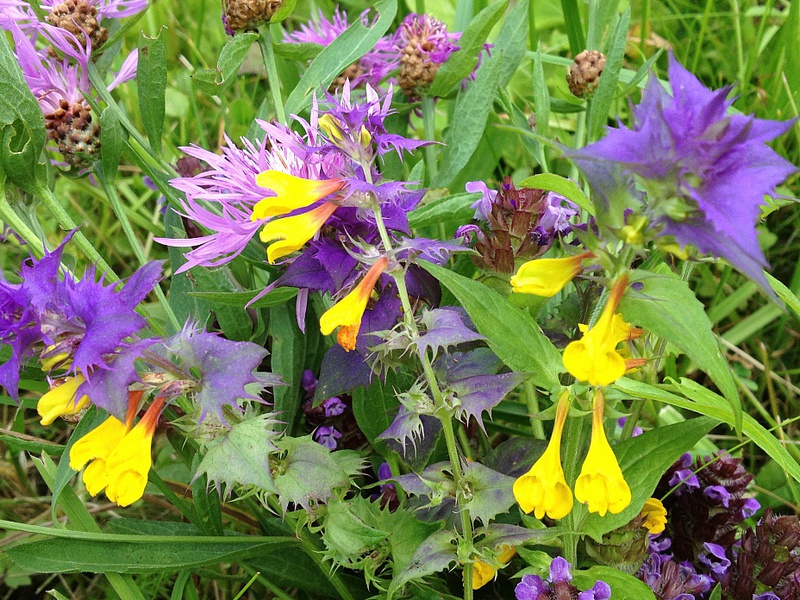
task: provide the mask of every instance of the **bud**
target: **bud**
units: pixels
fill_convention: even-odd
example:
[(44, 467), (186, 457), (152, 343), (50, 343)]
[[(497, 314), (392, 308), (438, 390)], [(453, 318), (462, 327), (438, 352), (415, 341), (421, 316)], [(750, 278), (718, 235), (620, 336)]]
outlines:
[(93, 122), (90, 107), (82, 102), (77, 102), (70, 104), (67, 100), (62, 99), (58, 108), (52, 113), (45, 115), (45, 125), (50, 138), (56, 141), (59, 150), (63, 155), (66, 161), (75, 169), (81, 169), (89, 167), (93, 161), (99, 157), (100, 143), (100, 125)]
[(597, 88), (599, 84), (599, 79), (605, 67), (606, 57), (600, 51), (594, 50), (585, 50), (576, 56), (567, 76), (567, 80), (571, 93), (580, 98), (586, 98), (591, 96)]
[(70, 32), (75, 36), (82, 47), (86, 46), (87, 35), (91, 43), (91, 48), (97, 48), (103, 45), (108, 37), (108, 30), (99, 24), (97, 18), (98, 11), (95, 4), (91, 4), (86, 0), (67, 0), (54, 6), (47, 19), (50, 24)]
[(223, 20), (227, 32), (231, 35), (238, 31), (256, 29), (260, 24), (269, 23), (277, 11), (283, 7), (283, 0), (223, 0)]

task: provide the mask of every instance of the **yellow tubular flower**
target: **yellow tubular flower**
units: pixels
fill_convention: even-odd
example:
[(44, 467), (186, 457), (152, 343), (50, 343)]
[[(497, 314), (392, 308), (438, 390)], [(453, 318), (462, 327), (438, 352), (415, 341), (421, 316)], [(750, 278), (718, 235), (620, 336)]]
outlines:
[(510, 280), (513, 292), (530, 294), (548, 298), (553, 296), (563, 289), (581, 270), (581, 263), (584, 259), (594, 256), (590, 251), (575, 256), (553, 259), (536, 259), (524, 263)]
[(148, 480), (148, 474), (152, 463), (151, 452), (152, 439), (164, 400), (164, 397), (157, 397), (140, 421), (122, 440), (116, 447), (106, 461), (107, 483), (106, 494), (109, 499), (122, 507), (128, 506), (142, 497)]
[(608, 512), (618, 514), (631, 503), (631, 491), (623, 476), (617, 460), (607, 440), (603, 424), (604, 398), (601, 390), (597, 390), (594, 401), (592, 424), (592, 435), (589, 450), (575, 485), (575, 497), (581, 502), (588, 505), (588, 511), (599, 513), (602, 518)]
[(629, 281), (626, 273), (614, 282), (609, 298), (600, 317), (594, 327), (586, 331), (581, 339), (570, 343), (563, 352), (563, 363), (568, 372), (580, 381), (586, 381), (593, 385), (603, 386), (614, 382), (625, 373), (625, 360), (615, 349), (618, 343), (628, 338), (631, 327), (615, 312)]
[(78, 440), (72, 447), (69, 454), (70, 466), (73, 470), (78, 471), (88, 462), (92, 461), (83, 474), (83, 480), (87, 490), (92, 496), (96, 495), (107, 486), (107, 476), (106, 461), (125, 436), (129, 429), (126, 424), (111, 416), (99, 426)]
[(256, 184), (275, 192), (276, 196), (264, 198), (254, 206), (251, 220), (256, 221), (269, 217), (285, 214), (310, 205), (341, 189), (345, 183), (341, 179), (321, 180), (311, 180), (293, 176), (279, 171), (269, 170), (256, 175)]
[(317, 208), (304, 213), (271, 221), (267, 223), (261, 231), (260, 240), (266, 243), (276, 240), (267, 248), (268, 262), (273, 263), (278, 259), (302, 248), (319, 230), (336, 209), (337, 205), (330, 202), (326, 202)]
[(569, 514), (573, 506), (573, 494), (566, 481), (561, 463), (560, 446), (564, 426), (569, 409), (569, 392), (565, 392), (559, 397), (553, 432), (546, 450), (528, 472), (517, 479), (513, 486), (513, 492), (516, 500), (525, 513), (533, 511), (536, 518), (541, 519), (545, 514), (554, 519), (560, 519)]
[(667, 520), (666, 516), (667, 512), (661, 501), (656, 498), (650, 498), (645, 503), (640, 514), (645, 518), (643, 526), (647, 528), (650, 534), (655, 535), (662, 533), (664, 531)]
[[(473, 572), (472, 589), (477, 590), (485, 585), (495, 577), (497, 572), (494, 567), (480, 560), (476, 560), (473, 564)], [(503, 566), (516, 555), (516, 548), (507, 545), (498, 555), (496, 561)]]
[(68, 377), (59, 385), (55, 387), (42, 396), (37, 405), (37, 411), (41, 418), (41, 424), (47, 426), (60, 416), (76, 414), (88, 406), (90, 400), (85, 394), (77, 401), (76, 396), (77, 389), (85, 380), (84, 375), (80, 374), (74, 377)]
[(337, 337), (338, 343), (348, 352), (356, 348), (356, 339), (367, 303), (374, 287), (383, 271), (388, 267), (388, 261), (387, 257), (382, 257), (374, 263), (365, 276), (355, 289), (323, 314), (320, 319), (320, 330), (323, 335), (329, 335), (336, 327), (340, 327)]

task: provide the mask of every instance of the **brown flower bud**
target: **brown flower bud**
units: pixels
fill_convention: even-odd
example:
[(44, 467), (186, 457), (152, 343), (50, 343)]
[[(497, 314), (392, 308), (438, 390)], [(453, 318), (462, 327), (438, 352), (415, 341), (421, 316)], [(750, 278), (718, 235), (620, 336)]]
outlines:
[(50, 24), (68, 31), (76, 37), (82, 47), (86, 45), (86, 35), (91, 41), (92, 49), (102, 46), (108, 38), (108, 31), (98, 23), (97, 17), (98, 11), (96, 6), (84, 0), (67, 0), (54, 6), (47, 19)]
[(599, 85), (599, 80), (605, 66), (606, 58), (600, 51), (594, 50), (585, 50), (576, 56), (567, 76), (567, 80), (571, 93), (580, 98), (586, 98), (592, 95)]
[(100, 125), (93, 122), (89, 106), (80, 102), (70, 103), (63, 99), (58, 109), (51, 113), (45, 115), (45, 125), (50, 138), (56, 141), (59, 151), (63, 154), (66, 161), (75, 169), (82, 169), (88, 167), (99, 154), (100, 146)]
[(229, 34), (233, 34), (238, 31), (255, 29), (261, 24), (270, 22), (273, 16), (283, 5), (283, 0), (223, 0), (223, 21)]

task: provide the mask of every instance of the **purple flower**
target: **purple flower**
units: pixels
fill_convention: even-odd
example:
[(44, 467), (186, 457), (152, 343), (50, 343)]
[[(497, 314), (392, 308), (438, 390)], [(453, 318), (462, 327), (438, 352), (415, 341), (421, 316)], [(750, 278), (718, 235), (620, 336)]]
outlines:
[(591, 589), (580, 593), (578, 596), (577, 600), (610, 600), (612, 592), (610, 586), (606, 583), (602, 581), (597, 581)]
[(337, 397), (331, 397), (324, 401), (322, 404), (326, 417), (333, 417), (341, 415), (346, 410), (346, 405)]
[(579, 208), (572, 202), (566, 198), (554, 192), (548, 192), (545, 198), (545, 210), (540, 219), (538, 226), (551, 235), (562, 235), (568, 233), (571, 227), (570, 220), (576, 215), (580, 213)]
[(551, 583), (569, 582), (573, 579), (570, 571), (570, 564), (562, 557), (556, 557), (551, 561), (549, 579)]
[(466, 191), (470, 193), (481, 193), (483, 196), (470, 206), (475, 210), (474, 218), (477, 220), (488, 221), (492, 208), (494, 202), (498, 193), (498, 190), (489, 190), (486, 184), (481, 181), (468, 182), (465, 186)]
[(549, 587), (540, 576), (532, 575), (524, 575), (520, 583), (515, 588), (515, 592), (516, 600), (538, 600), (541, 595), (546, 593), (549, 591)]
[[(640, 104), (633, 108), (633, 126), (609, 129), (605, 138), (570, 154), (592, 184), (598, 187), (601, 198), (613, 198), (614, 187), (630, 185), (629, 175), (634, 175), (649, 197), (646, 211), (655, 227), (682, 245), (693, 244), (701, 252), (723, 258), (766, 289), (770, 290), (762, 270), (768, 266), (759, 244), (755, 227), (765, 195), (774, 194), (776, 186), (798, 169), (764, 144), (786, 132), (793, 123), (757, 119), (751, 116), (727, 114), (733, 100), (726, 100), (729, 88), (713, 91), (706, 88), (671, 55), (669, 73), (672, 96), (665, 90), (655, 76), (651, 77)], [(624, 173), (614, 173), (614, 164), (624, 169)]]
[(752, 497), (745, 499), (742, 505), (740, 513), (742, 519), (746, 519), (752, 516), (759, 510), (760, 510), (761, 506), (757, 499)]
[[(382, 38), (378, 43), (355, 63), (343, 72), (340, 79), (350, 79), (352, 87), (356, 87), (364, 83), (376, 87), (386, 78), (388, 74), (399, 66), (399, 57), (393, 51), (391, 39)], [(300, 25), (298, 29), (285, 35), (284, 41), (288, 43), (311, 43), (328, 46), (349, 28), (347, 13), (336, 7), (330, 20), (326, 18), (321, 10), (313, 17), (311, 22)], [(361, 13), (359, 19), (364, 26), (371, 27), (374, 21), (369, 18), (369, 9)], [(337, 78), (332, 87), (339, 87)]]
[(706, 487), (703, 491), (703, 494), (709, 498), (710, 500), (727, 508), (729, 505), (731, 495), (725, 487), (721, 485), (714, 485)]
[(313, 433), (313, 439), (320, 444), (332, 451), (335, 450), (338, 444), (337, 440), (341, 438), (342, 434), (335, 428), (331, 426), (320, 426)]
[(698, 557), (699, 562), (707, 567), (717, 582), (721, 581), (727, 573), (731, 565), (731, 561), (727, 557), (725, 549), (721, 546), (717, 544), (707, 542), (703, 544), (704, 550)]
[(598, 581), (588, 590), (581, 592), (572, 584), (572, 575), (570, 571), (570, 564), (562, 557), (554, 557), (550, 566), (549, 577), (547, 581), (536, 575), (524, 575), (520, 583), (516, 586), (515, 591), (516, 600), (539, 600), (543, 598), (576, 598), (580, 600), (608, 600), (611, 596), (611, 587), (603, 581)]

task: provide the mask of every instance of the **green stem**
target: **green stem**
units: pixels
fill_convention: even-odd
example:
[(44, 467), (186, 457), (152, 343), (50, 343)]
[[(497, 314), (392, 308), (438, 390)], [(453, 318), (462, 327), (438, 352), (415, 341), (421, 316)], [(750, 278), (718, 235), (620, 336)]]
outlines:
[(259, 28), (259, 42), (265, 67), (267, 72), (267, 77), (268, 83), (272, 96), (278, 121), (282, 124), (286, 124), (286, 118), (285, 109), (280, 88), (280, 80), (278, 76), (277, 68), (271, 34), (270, 25), (266, 24)]
[[(428, 96), (424, 96), (422, 100), (423, 126), (425, 139), (432, 142), (436, 141), (435, 126), (435, 101), (433, 97)], [(437, 159), (437, 147), (433, 143), (425, 147), (425, 161), (428, 178), (428, 182), (432, 184), (435, 179), (438, 172)]]
[(320, 570), (327, 576), (331, 584), (339, 595), (340, 600), (355, 600), (355, 598), (350, 590), (341, 578), (338, 570), (330, 569), (323, 563), (321, 549), (312, 539), (309, 532), (305, 529), (301, 529), (299, 534), (302, 549), (315, 563)]
[(541, 420), (535, 417), (540, 411), (537, 392), (535, 387), (530, 380), (525, 380), (524, 385), (525, 395), (529, 417), (534, 436), (538, 439), (544, 440), (546, 438)]
[(29, 247), (31, 252), (36, 258), (40, 258), (44, 256), (44, 246), (42, 242), (33, 230), (31, 230), (21, 217), (17, 213), (8, 201), (5, 192), (5, 178), (0, 173), (0, 219), (14, 230), (26, 243)]
[(650, 12), (650, 0), (642, 0), (642, 19), (640, 29), (640, 52), (642, 56), (642, 61), (646, 62), (646, 42), (649, 35), (648, 28), (649, 30)]
[[(105, 175), (101, 170), (97, 170), (95, 174), (99, 180), (117, 218), (129, 243), (141, 266), (144, 266), (148, 261), (140, 241), (133, 230), (132, 226), (119, 196), (116, 190), (109, 182)], [(170, 322), (177, 332), (181, 329), (182, 325), (178, 320), (164, 293), (159, 283), (154, 287), (154, 293), (165, 311)], [(151, 322), (151, 325), (155, 328), (155, 324)]]
[[(66, 230), (73, 230), (78, 228), (78, 226), (44, 182), (38, 180), (35, 185), (36, 192), (46, 207), (56, 219), (60, 226)], [(110, 266), (84, 235), (82, 231), (78, 230), (74, 235), (74, 239), (77, 245), (90, 261), (96, 264), (98, 269), (105, 274), (106, 279), (112, 282), (119, 281), (119, 278)]]

